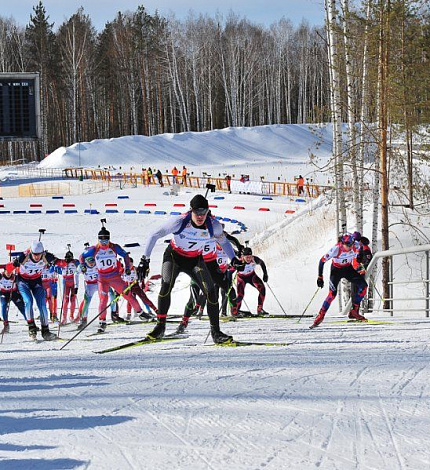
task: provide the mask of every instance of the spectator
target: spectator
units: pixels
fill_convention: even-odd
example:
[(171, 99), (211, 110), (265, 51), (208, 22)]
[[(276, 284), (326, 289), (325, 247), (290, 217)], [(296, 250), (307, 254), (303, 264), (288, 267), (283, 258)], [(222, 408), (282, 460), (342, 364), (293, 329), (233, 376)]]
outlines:
[(178, 180), (177, 182), (177, 177), (179, 173), (179, 171), (176, 167), (175, 165), (171, 171), (171, 173), (173, 177), (173, 184), (177, 184)]
[(228, 174), (225, 178), (227, 186), (227, 189), (231, 195), (231, 176), (229, 175)]
[(187, 170), (185, 166), (184, 165), (181, 173), (182, 177), (182, 183), (185, 185), (187, 185)]
[(160, 170), (158, 169), (156, 173), (155, 174), (156, 177), (161, 188), (162, 187), (164, 186), (162, 178), (162, 174)]
[(299, 176), (296, 183), (298, 196), (300, 196), (302, 193), (304, 196), (304, 178), (300, 174)]

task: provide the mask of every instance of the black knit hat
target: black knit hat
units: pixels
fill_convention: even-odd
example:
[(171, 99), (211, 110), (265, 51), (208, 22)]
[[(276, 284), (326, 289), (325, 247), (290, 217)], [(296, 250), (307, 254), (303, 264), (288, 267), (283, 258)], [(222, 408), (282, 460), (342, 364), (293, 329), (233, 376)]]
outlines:
[(208, 200), (202, 195), (198, 194), (192, 198), (190, 202), (190, 206), (192, 210), (205, 209), (206, 211), (209, 207)]
[(243, 250), (242, 254), (245, 255), (252, 255), (252, 249), (249, 247), (245, 247)]
[(70, 250), (66, 252), (65, 257), (66, 261), (68, 259), (72, 260), (74, 257), (73, 253)]
[(102, 235), (104, 237), (108, 237), (109, 240), (110, 238), (110, 232), (104, 227), (102, 227), (99, 232), (98, 235), (99, 239)]

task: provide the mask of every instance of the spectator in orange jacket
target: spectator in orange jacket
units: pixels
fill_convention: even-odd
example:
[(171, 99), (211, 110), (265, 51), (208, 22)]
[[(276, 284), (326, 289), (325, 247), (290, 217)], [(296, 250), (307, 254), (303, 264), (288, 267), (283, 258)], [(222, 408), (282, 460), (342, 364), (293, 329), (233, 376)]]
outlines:
[(176, 184), (177, 182), (177, 177), (179, 173), (179, 171), (176, 167), (175, 165), (171, 171), (171, 173), (173, 177), (173, 184)]
[(182, 179), (182, 183), (185, 185), (187, 185), (187, 179), (186, 181), (187, 175), (187, 169), (184, 165), (181, 173)]
[(304, 179), (301, 174), (299, 176), (296, 183), (298, 196), (300, 196), (302, 193), (304, 196)]

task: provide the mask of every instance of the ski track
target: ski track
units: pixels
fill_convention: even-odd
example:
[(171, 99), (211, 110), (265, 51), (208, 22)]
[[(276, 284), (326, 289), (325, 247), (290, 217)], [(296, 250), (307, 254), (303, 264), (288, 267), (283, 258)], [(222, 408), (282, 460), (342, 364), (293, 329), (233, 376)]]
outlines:
[[(91, 342), (77, 340), (62, 354), (58, 350), (63, 343), (16, 343), (24, 328), (16, 328), (3, 345), (13, 363), (19, 364), (20, 356), (40, 365), (46, 360), (41, 379), (42, 384), (51, 384), (44, 396), (56, 397), (55, 387), (58, 381), (49, 382), (49, 368), (55, 367), (56, 361), (70, 365), (69, 379), (78, 373), (98, 376), (100, 387), (78, 388), (62, 387), (57, 415), (72, 413), (86, 424), (81, 431), (64, 430), (61, 439), (68, 443), (70, 459), (79, 455), (84, 462), (79, 468), (100, 469), (107, 458), (115, 470), (121, 461), (126, 467), (140, 469), (159, 462), (160, 468), (185, 468), (218, 470), (227, 467), (243, 470), (274, 470), (290, 468), (312, 468), (336, 470), (425, 469), (428, 463), (425, 451), (413, 452), (423, 438), (416, 432), (409, 418), (425, 419), (430, 413), (426, 400), (429, 388), (426, 380), (428, 349), (425, 330), (413, 325), (386, 325), (382, 328), (348, 327), (305, 330), (287, 321), (282, 327), (277, 319), (267, 320), (265, 330), (260, 327), (262, 321), (257, 319), (224, 328), (239, 339), (258, 339), (264, 333), (266, 340), (276, 341), (292, 339), (298, 342), (292, 348), (206, 348), (203, 343), (208, 330), (208, 323), (194, 322), (189, 327), (189, 337), (179, 344), (143, 346), (100, 357), (92, 355), (91, 351), (133, 340), (143, 335), (147, 328), (115, 327), (110, 333)], [(130, 424), (118, 422), (101, 429), (85, 417), (90, 408), (95, 416), (128, 417)], [(143, 382), (138, 384), (129, 379), (129, 370), (143, 372)], [(77, 451), (84, 441), (92, 441), (94, 446), (80, 455)], [(139, 447), (147, 449), (151, 457), (148, 462), (139, 458)], [(22, 366), (17, 366), (12, 383), (21, 383)], [(399, 328), (406, 335), (398, 348), (392, 348), (393, 341), (398, 341)], [(96, 446), (106, 448), (106, 457), (100, 456)], [(3, 392), (4, 400), (10, 396), (6, 387)], [(382, 382), (378, 378), (384, 370), (386, 375)], [(18, 404), (23, 400), (18, 391)]]

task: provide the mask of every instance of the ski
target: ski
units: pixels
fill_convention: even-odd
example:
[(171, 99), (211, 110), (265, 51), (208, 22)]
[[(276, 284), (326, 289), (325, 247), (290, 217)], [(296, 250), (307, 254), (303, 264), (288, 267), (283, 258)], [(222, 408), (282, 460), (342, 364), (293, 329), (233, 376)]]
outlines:
[(390, 321), (378, 320), (374, 320), (368, 319), (365, 321), (356, 320), (352, 319), (348, 319), (346, 320), (341, 320), (330, 322), (328, 323), (333, 324), (364, 324), (375, 325), (390, 324), (394, 324), (394, 322)]
[(242, 341), (234, 340), (235, 339), (222, 343), (218, 343), (211, 345), (207, 346), (229, 347), (255, 346), (265, 346), (270, 347), (275, 346), (279, 346), (283, 347), (291, 345), (293, 343), (277, 342), (266, 342)]
[(155, 339), (148, 337), (148, 336), (140, 340), (124, 344), (114, 347), (109, 348), (99, 351), (95, 351), (96, 354), (102, 354), (121, 350), (133, 347), (142, 346), (149, 344), (159, 343), (173, 341), (182, 339), (186, 338), (182, 335), (178, 336), (173, 336), (162, 337), (164, 338)]

